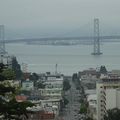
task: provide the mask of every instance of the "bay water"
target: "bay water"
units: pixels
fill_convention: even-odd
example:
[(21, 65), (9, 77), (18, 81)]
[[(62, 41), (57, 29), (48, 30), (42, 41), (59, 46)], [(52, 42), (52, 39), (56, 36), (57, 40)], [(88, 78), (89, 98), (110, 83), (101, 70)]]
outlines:
[(93, 68), (97, 68), (101, 66), (101, 65), (105, 65), (108, 70), (117, 69), (117, 70), (120, 69), (120, 43), (118, 42), (114, 43), (105, 43), (101, 45), (101, 52), (103, 52), (103, 54), (98, 56), (91, 55), (91, 54), (93, 51), (93, 46), (91, 45), (75, 45), (63, 46), (43, 45), (30, 45), (21, 43), (13, 44), (6, 44), (6, 49), (10, 55), (12, 55), (16, 56), (19, 63), (21, 66), (23, 63), (27, 64), (27, 71), (30, 72), (42, 73), (45, 72), (55, 72), (56, 66), (57, 63), (57, 71), (60, 73), (67, 75), (72, 75), (72, 74), (85, 69)]

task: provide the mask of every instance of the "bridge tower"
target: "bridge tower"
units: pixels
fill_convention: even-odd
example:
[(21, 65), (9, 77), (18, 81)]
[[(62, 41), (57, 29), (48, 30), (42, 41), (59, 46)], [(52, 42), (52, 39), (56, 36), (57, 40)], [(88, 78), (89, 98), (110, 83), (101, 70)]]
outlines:
[(6, 54), (5, 47), (5, 43), (4, 39), (5, 35), (4, 29), (4, 25), (0, 25), (0, 56), (2, 56)]
[(100, 51), (100, 43), (99, 30), (99, 20), (100, 19), (96, 18), (94, 20), (94, 47), (92, 55), (101, 55), (102, 53)]

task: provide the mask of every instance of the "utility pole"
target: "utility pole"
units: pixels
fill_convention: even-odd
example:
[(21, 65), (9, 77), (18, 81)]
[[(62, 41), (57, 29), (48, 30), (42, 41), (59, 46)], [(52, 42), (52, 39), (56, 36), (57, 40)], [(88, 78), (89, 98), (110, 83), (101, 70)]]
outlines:
[(92, 55), (101, 55), (102, 53), (100, 51), (100, 43), (99, 30), (99, 20), (100, 19), (96, 18), (94, 20), (94, 47)]
[(55, 68), (55, 74), (57, 74), (57, 69), (58, 65), (56, 63)]

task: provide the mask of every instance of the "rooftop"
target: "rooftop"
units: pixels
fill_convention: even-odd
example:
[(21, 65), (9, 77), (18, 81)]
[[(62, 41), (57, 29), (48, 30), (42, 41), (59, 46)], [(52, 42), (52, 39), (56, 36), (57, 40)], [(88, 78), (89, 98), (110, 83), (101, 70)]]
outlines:
[(97, 82), (100, 83), (116, 83), (114, 84), (119, 83), (120, 83), (120, 78), (116, 77), (118, 78), (112, 78), (114, 77), (110, 78), (109, 77), (107, 78), (103, 78)]
[(18, 95), (14, 98), (16, 98), (16, 101), (21, 102), (26, 101), (27, 100), (27, 96), (22, 95)]

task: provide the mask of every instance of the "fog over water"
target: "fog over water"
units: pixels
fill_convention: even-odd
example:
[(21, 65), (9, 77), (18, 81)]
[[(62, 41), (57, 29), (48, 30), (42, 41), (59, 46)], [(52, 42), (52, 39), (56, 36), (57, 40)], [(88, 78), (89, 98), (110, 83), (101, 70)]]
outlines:
[(8, 44), (7, 43), (6, 48), (9, 52), (9, 54), (12, 54), (16, 56), (20, 64), (25, 63), (26, 63), (28, 67), (28, 71), (33, 72), (37, 72), (37, 73), (50, 71), (51, 72), (55, 72), (55, 66), (57, 63), (58, 67), (58, 72), (60, 72), (67, 75), (70, 75), (75, 72), (86, 69), (94, 67), (94, 68), (99, 67), (102, 65), (104, 65), (106, 66), (108, 70), (116, 69), (120, 69), (120, 53), (119, 51), (120, 47), (120, 43), (105, 43), (101, 45), (101, 50), (103, 53), (103, 55), (98, 56), (94, 56), (90, 54), (93, 52), (93, 46), (91, 45), (83, 45), (65, 46), (61, 46), (43, 45), (36, 45), (18, 44)]
[[(67, 36), (77, 35), (75, 36), (92, 35), (93, 31), (93, 19), (95, 18), (99, 18), (100, 22), (100, 30), (103, 34), (104, 35), (113, 35), (120, 34), (120, 23), (119, 25), (120, 17), (119, 13), (120, 9), (120, 1), (118, 0), (0, 0), (0, 24), (6, 25), (5, 26), (5, 31), (6, 35), (5, 38), (8, 39), (29, 38), (36, 38), (50, 36), (57, 36), (64, 35), (64, 33), (68, 33)], [(72, 34), (70, 32), (71, 32), (72, 30)]]

